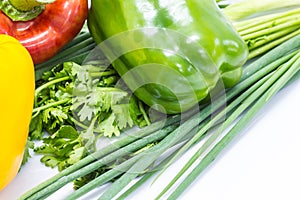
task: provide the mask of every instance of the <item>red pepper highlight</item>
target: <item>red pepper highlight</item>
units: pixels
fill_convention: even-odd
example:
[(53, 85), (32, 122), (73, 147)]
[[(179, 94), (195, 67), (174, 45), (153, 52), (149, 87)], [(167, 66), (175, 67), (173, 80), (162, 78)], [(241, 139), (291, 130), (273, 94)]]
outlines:
[(30, 53), (35, 64), (41, 63), (53, 57), (60, 49), (74, 38), (80, 31), (87, 17), (88, 9), (88, 0), (57, 0), (53, 3), (47, 4), (44, 11), (34, 19), (27, 21), (13, 21), (0, 10), (0, 34), (6, 34), (15, 37)]

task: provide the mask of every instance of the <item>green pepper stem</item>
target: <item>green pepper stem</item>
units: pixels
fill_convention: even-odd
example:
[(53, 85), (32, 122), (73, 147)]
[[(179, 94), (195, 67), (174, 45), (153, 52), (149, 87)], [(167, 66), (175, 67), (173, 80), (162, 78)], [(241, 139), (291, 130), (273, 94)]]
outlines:
[(21, 0), (9, 0), (9, 1), (13, 7), (15, 7), (17, 10), (22, 11), (30, 11), (36, 7), (38, 6), (42, 6), (46, 4), (52, 3), (56, 0), (25, 0), (27, 1)]
[(4, 13), (13, 21), (27, 21), (31, 20), (35, 18), (40, 14), (42, 13), (45, 8), (45, 4), (53, 3), (56, 0), (26, 0), (28, 1), (20, 0), (1, 0), (0, 3), (0, 10)]

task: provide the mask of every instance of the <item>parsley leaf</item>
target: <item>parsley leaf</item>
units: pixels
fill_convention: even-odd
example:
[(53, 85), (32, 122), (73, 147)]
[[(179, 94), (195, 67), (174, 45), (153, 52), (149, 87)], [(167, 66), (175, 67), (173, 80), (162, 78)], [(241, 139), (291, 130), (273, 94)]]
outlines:
[(56, 66), (52, 69), (44, 74), (42, 78), (37, 84), (35, 99), (35, 105), (30, 126), (29, 138), (32, 140), (42, 140), (42, 145), (35, 147), (34, 152), (42, 155), (41, 162), (50, 167), (56, 167), (60, 170), (64, 169), (80, 160), (91, 152), (95, 151), (98, 138), (119, 136), (123, 130), (135, 125), (140, 126), (148, 125), (149, 120), (144, 108), (146, 108), (129, 90), (124, 83), (120, 89), (115, 86), (117, 82), (119, 86), (120, 78), (112, 66), (108, 66), (107, 60), (97, 60), (84, 65), (79, 65), (73, 62), (66, 62)]

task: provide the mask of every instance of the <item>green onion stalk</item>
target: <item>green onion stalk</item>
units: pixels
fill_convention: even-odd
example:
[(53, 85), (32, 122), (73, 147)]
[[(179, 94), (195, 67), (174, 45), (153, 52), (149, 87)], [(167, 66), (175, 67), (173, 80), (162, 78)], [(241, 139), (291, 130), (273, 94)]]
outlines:
[(253, 15), (257, 15), (257, 13), (262, 13), (271, 12), (275, 10), (282, 9), (286, 9), (299, 6), (300, 5), (300, 1), (298, 0), (247, 0), (244, 0), (237, 2), (227, 6), (224, 12), (232, 21), (234, 21), (246, 18)]
[[(249, 50), (249, 59), (259, 56), (266, 52), (300, 33), (300, 8), (295, 8), (268, 14), (262, 15), (239, 21), (234, 21), (233, 24), (247, 45)], [(223, 9), (226, 10), (227, 8)]]
[[(57, 174), (21, 196), (20, 199), (42, 199), (48, 197), (65, 185), (107, 164), (115, 163), (114, 167), (105, 172), (80, 188), (70, 195), (67, 199), (76, 199), (101, 185), (113, 182), (98, 199), (124, 198), (129, 195), (151, 177), (157, 175), (156, 179), (179, 157), (200, 141), (204, 140), (203, 144), (182, 169), (157, 197), (159, 199), (165, 196), (167, 191), (172, 190), (169, 199), (177, 199), (193, 181), (220, 153), (248, 124), (265, 104), (280, 90), (290, 82), (298, 78), (300, 65), (300, 35), (297, 35), (265, 54), (260, 58), (245, 66), (241, 82), (231, 89), (227, 90), (225, 95), (216, 100), (213, 105), (209, 104), (201, 110), (201, 114), (197, 113), (185, 119), (183, 123), (179, 123), (183, 116), (178, 115), (168, 118), (165, 122), (160, 121), (133, 132), (131, 135), (126, 135), (115, 143), (97, 151)], [(203, 158), (190, 173), (186, 173), (200, 157)], [(115, 162), (124, 156), (128, 156), (121, 163)], [(139, 181), (127, 188), (139, 176)], [(155, 143), (147, 148), (144, 146)], [(165, 154), (173, 149), (172, 153)], [(225, 120), (221, 121), (225, 115)], [(183, 177), (182, 181), (178, 180)]]
[(49, 71), (54, 67), (59, 64), (69, 61), (71, 62), (75, 62), (78, 64), (82, 64), (87, 56), (88, 56), (93, 49), (97, 46), (92, 37), (88, 31), (84, 26), (82, 30), (70, 43), (69, 43), (60, 50), (55, 56), (48, 60), (40, 64), (35, 65), (35, 76), (37, 81), (41, 79), (43, 74), (48, 71)]
[[(185, 165), (182, 169), (161, 192), (157, 197), (157, 200), (165, 196), (167, 192), (172, 191), (168, 199), (177, 199), (193, 181), (219, 154), (232, 140), (235, 136), (239, 134), (255, 116), (258, 111), (282, 88), (299, 77), (300, 57), (299, 51), (300, 43), (299, 27), (300, 23), (299, 19), (300, 12), (299, 8), (291, 8), (296, 1), (260, 1), (259, 10), (250, 9), (246, 16), (236, 15), (235, 9), (239, 10), (252, 4), (256, 1), (250, 0), (228, 6), (222, 10), (232, 21), (237, 30), (249, 47), (249, 60), (260, 55), (263, 56), (244, 67), (242, 81), (215, 100), (214, 105), (209, 104), (201, 109), (201, 113), (187, 113), (183, 116), (179, 115), (171, 116), (165, 120), (156, 122), (146, 127), (123, 136), (110, 145), (98, 150), (22, 195), (19, 199), (43, 199), (49, 196), (67, 184), (91, 173), (96, 170), (105, 166), (114, 166), (88, 183), (84, 185), (71, 194), (67, 199), (76, 199), (99, 186), (113, 181), (111, 186), (105, 191), (99, 199), (110, 199), (114, 197), (122, 199), (128, 196), (150, 178), (156, 174), (156, 181), (164, 171), (179, 157), (200, 141), (205, 141), (195, 154)], [(97, 46), (88, 31), (84, 28), (78, 36), (49, 61), (35, 66), (37, 81), (41, 78), (43, 73), (51, 69), (56, 65), (68, 61), (73, 61), (81, 64), (89, 53)], [(255, 13), (267, 10), (285, 8), (279, 12), (264, 14), (260, 16), (249, 16)], [(200, 157), (204, 158), (196, 166), (191, 173), (186, 173)], [(137, 177), (141, 178), (130, 187), (127, 186)], [(170, 154), (165, 155), (170, 149), (174, 150)], [(178, 181), (184, 176), (183, 182)], [(124, 162), (119, 162), (122, 157)]]

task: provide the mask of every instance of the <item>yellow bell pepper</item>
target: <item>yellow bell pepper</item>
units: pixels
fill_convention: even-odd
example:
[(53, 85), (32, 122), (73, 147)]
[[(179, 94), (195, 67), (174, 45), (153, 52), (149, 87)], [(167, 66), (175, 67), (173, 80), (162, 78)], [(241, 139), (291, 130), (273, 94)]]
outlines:
[(21, 165), (22, 160), (28, 134), (28, 131), (32, 113), (34, 98), (35, 81), (34, 74), (34, 65), (31, 57), (28, 51), (21, 44), (18, 40), (10, 36), (1, 34), (0, 37), (0, 103), (0, 149), (0, 191), (12, 181), (18, 172)]

